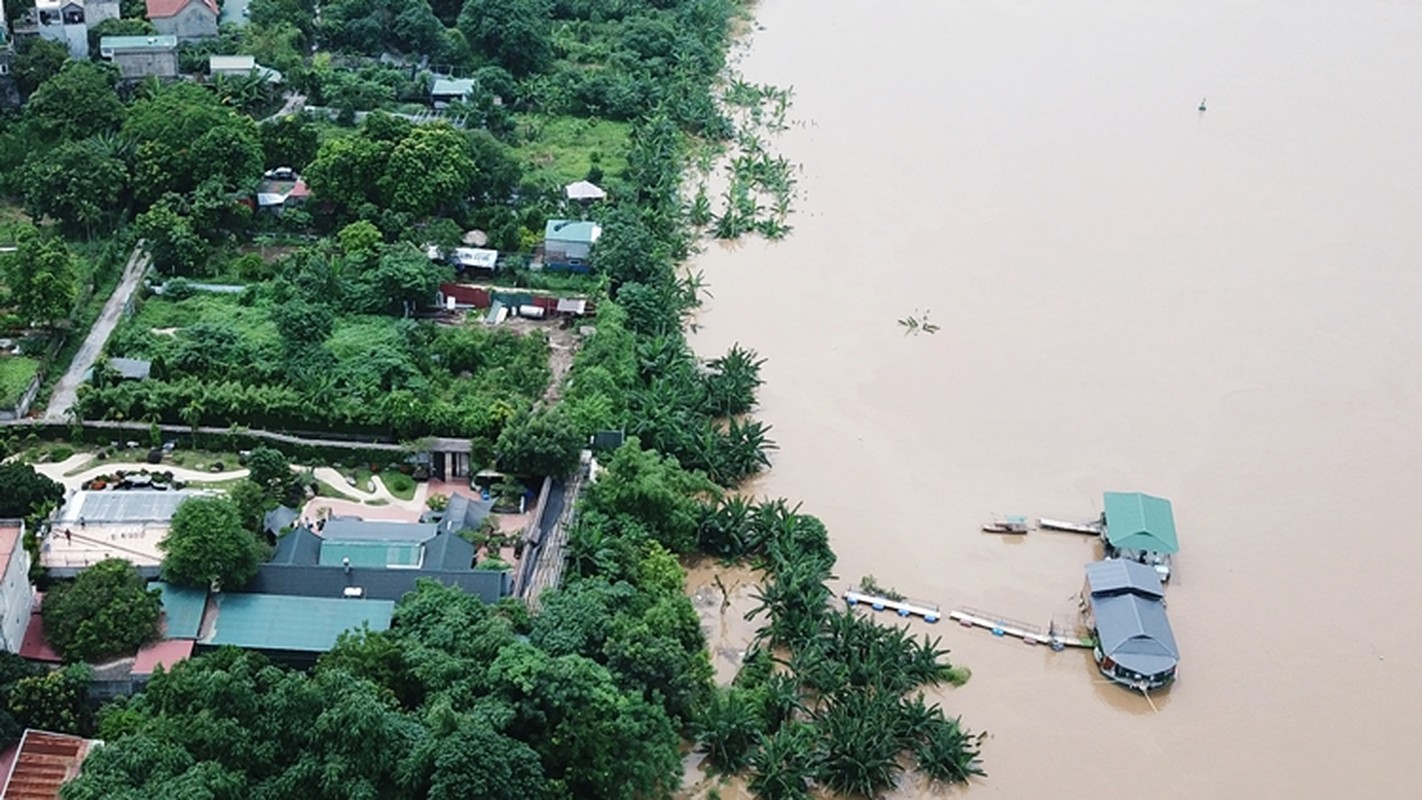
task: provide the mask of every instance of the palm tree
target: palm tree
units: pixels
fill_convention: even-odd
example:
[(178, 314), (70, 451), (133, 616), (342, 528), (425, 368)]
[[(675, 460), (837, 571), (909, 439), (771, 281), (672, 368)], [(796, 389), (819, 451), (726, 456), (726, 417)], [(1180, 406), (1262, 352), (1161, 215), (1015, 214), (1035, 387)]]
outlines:
[(892, 733), (898, 728), (899, 708), (897, 697), (871, 690), (854, 690), (842, 694), (822, 709), (818, 716), (820, 730), (823, 737), (823, 756), (817, 776), (818, 782), (841, 794), (875, 796), (892, 786), (901, 770), (899, 755), (902, 749), (901, 741)]
[(723, 356), (707, 362), (708, 371), (704, 378), (706, 388), (707, 412), (713, 416), (728, 416), (742, 414), (750, 410), (755, 402), (755, 392), (763, 383), (759, 373), (766, 359), (759, 358), (754, 350), (744, 349), (737, 343)]
[(763, 721), (750, 694), (746, 690), (734, 688), (716, 690), (710, 701), (697, 715), (693, 723), (693, 737), (700, 749), (705, 752), (716, 770), (728, 774), (739, 772), (749, 764), (753, 749), (760, 739)]
[(815, 774), (818, 757), (818, 749), (813, 730), (803, 725), (790, 725), (765, 738), (761, 746), (750, 758), (751, 775), (747, 785), (762, 800), (806, 800), (809, 796), (809, 783)]

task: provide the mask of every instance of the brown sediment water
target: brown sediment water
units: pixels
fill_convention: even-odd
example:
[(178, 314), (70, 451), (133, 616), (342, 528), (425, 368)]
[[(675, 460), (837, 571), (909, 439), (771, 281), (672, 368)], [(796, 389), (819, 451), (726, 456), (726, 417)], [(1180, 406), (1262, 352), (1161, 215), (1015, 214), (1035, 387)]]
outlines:
[[(695, 261), (715, 293), (699, 317), (698, 352), (714, 356), (738, 340), (768, 357), (759, 411), (781, 448), (756, 491), (797, 500), (827, 523), (838, 559), (836, 590), (867, 572), (908, 595), (1039, 622), (1069, 612), (1096, 543), (1067, 533), (999, 537), (976, 530), (995, 512), (1085, 519), (1099, 512), (1102, 490), (1144, 490), (1173, 500), (1182, 549), (1167, 602), (1182, 656), (1180, 681), (1154, 705), (1099, 680), (1085, 651), (1057, 653), (946, 624), (915, 627), (938, 636), (975, 675), (966, 687), (935, 695), (970, 727), (991, 732), (983, 753), (990, 776), (967, 792), (980, 797), (1416, 797), (1411, 751), (1422, 736), (1422, 536), (1409, 513), (1422, 491), (1422, 146), (1422, 5), (1396, 2), (1118, 2), (761, 0), (751, 44), (738, 66), (748, 80), (795, 87), (794, 126), (774, 141), (779, 152), (804, 166), (790, 239), (711, 247)], [(942, 327), (936, 334), (909, 335), (895, 321), (913, 313)]]

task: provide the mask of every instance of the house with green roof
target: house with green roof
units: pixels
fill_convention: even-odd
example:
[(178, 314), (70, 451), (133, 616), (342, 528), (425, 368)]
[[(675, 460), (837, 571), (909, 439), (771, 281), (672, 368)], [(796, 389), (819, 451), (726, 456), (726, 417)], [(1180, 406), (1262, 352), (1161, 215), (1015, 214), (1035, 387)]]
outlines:
[(288, 664), (313, 664), (319, 655), (332, 649), (343, 632), (367, 628), (372, 631), (384, 631), (389, 629), (395, 605), (394, 601), (357, 598), (330, 598), (244, 593), (219, 593), (214, 595), (215, 614), (197, 641), (197, 653), (229, 645), (257, 651)]
[(125, 80), (140, 80), (151, 77), (170, 79), (178, 76), (177, 37), (157, 35), (141, 36), (105, 36), (100, 39), (100, 56), (114, 65), (118, 70), (121, 78)]
[(602, 228), (596, 222), (560, 219), (553, 219), (548, 221), (545, 227), (544, 252), (543, 256), (545, 268), (551, 271), (568, 271), (584, 273), (589, 271), (592, 248), (601, 236)]
[(1179, 548), (1172, 507), (1169, 500), (1137, 492), (1105, 492), (1104, 497), (1103, 531), (1107, 558), (1124, 558), (1152, 566), (1163, 580), (1168, 580), (1170, 573), (1170, 558)]

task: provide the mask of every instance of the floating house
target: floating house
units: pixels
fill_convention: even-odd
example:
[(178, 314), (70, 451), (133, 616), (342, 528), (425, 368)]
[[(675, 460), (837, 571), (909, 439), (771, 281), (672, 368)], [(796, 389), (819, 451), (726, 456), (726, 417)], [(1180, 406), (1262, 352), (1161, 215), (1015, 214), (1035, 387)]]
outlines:
[(1104, 496), (1103, 533), (1107, 558), (1129, 559), (1152, 567), (1162, 581), (1169, 581), (1171, 569), (1171, 557), (1179, 548), (1171, 504), (1169, 500), (1136, 492), (1107, 492)]
[(1115, 683), (1141, 691), (1163, 688), (1173, 682), (1177, 673), (1179, 653), (1165, 609), (1163, 587), (1155, 569), (1135, 561), (1113, 559), (1087, 564), (1086, 569), (1086, 585), (1083, 591), (1088, 626), (1093, 629), (1095, 637), (1094, 658), (1102, 674)]
[(555, 219), (547, 222), (545, 230), (544, 251), (544, 261), (547, 269), (584, 273), (589, 271), (591, 251), (603, 231), (595, 222)]

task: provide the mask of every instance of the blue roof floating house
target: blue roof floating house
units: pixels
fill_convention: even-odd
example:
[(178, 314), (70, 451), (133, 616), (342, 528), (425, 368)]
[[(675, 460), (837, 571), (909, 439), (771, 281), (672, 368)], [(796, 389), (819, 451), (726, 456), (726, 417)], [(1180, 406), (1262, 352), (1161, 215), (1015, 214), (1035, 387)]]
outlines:
[(584, 273), (589, 271), (592, 248), (601, 236), (602, 228), (596, 222), (556, 219), (548, 221), (545, 227), (544, 254), (545, 268), (554, 271), (568, 271)]
[(1086, 566), (1086, 587), (1088, 622), (1095, 632), (1094, 658), (1102, 674), (1115, 683), (1141, 691), (1163, 688), (1173, 682), (1177, 674), (1179, 652), (1165, 609), (1163, 587), (1156, 571), (1149, 566), (1127, 560), (1116, 559), (1091, 563)]

